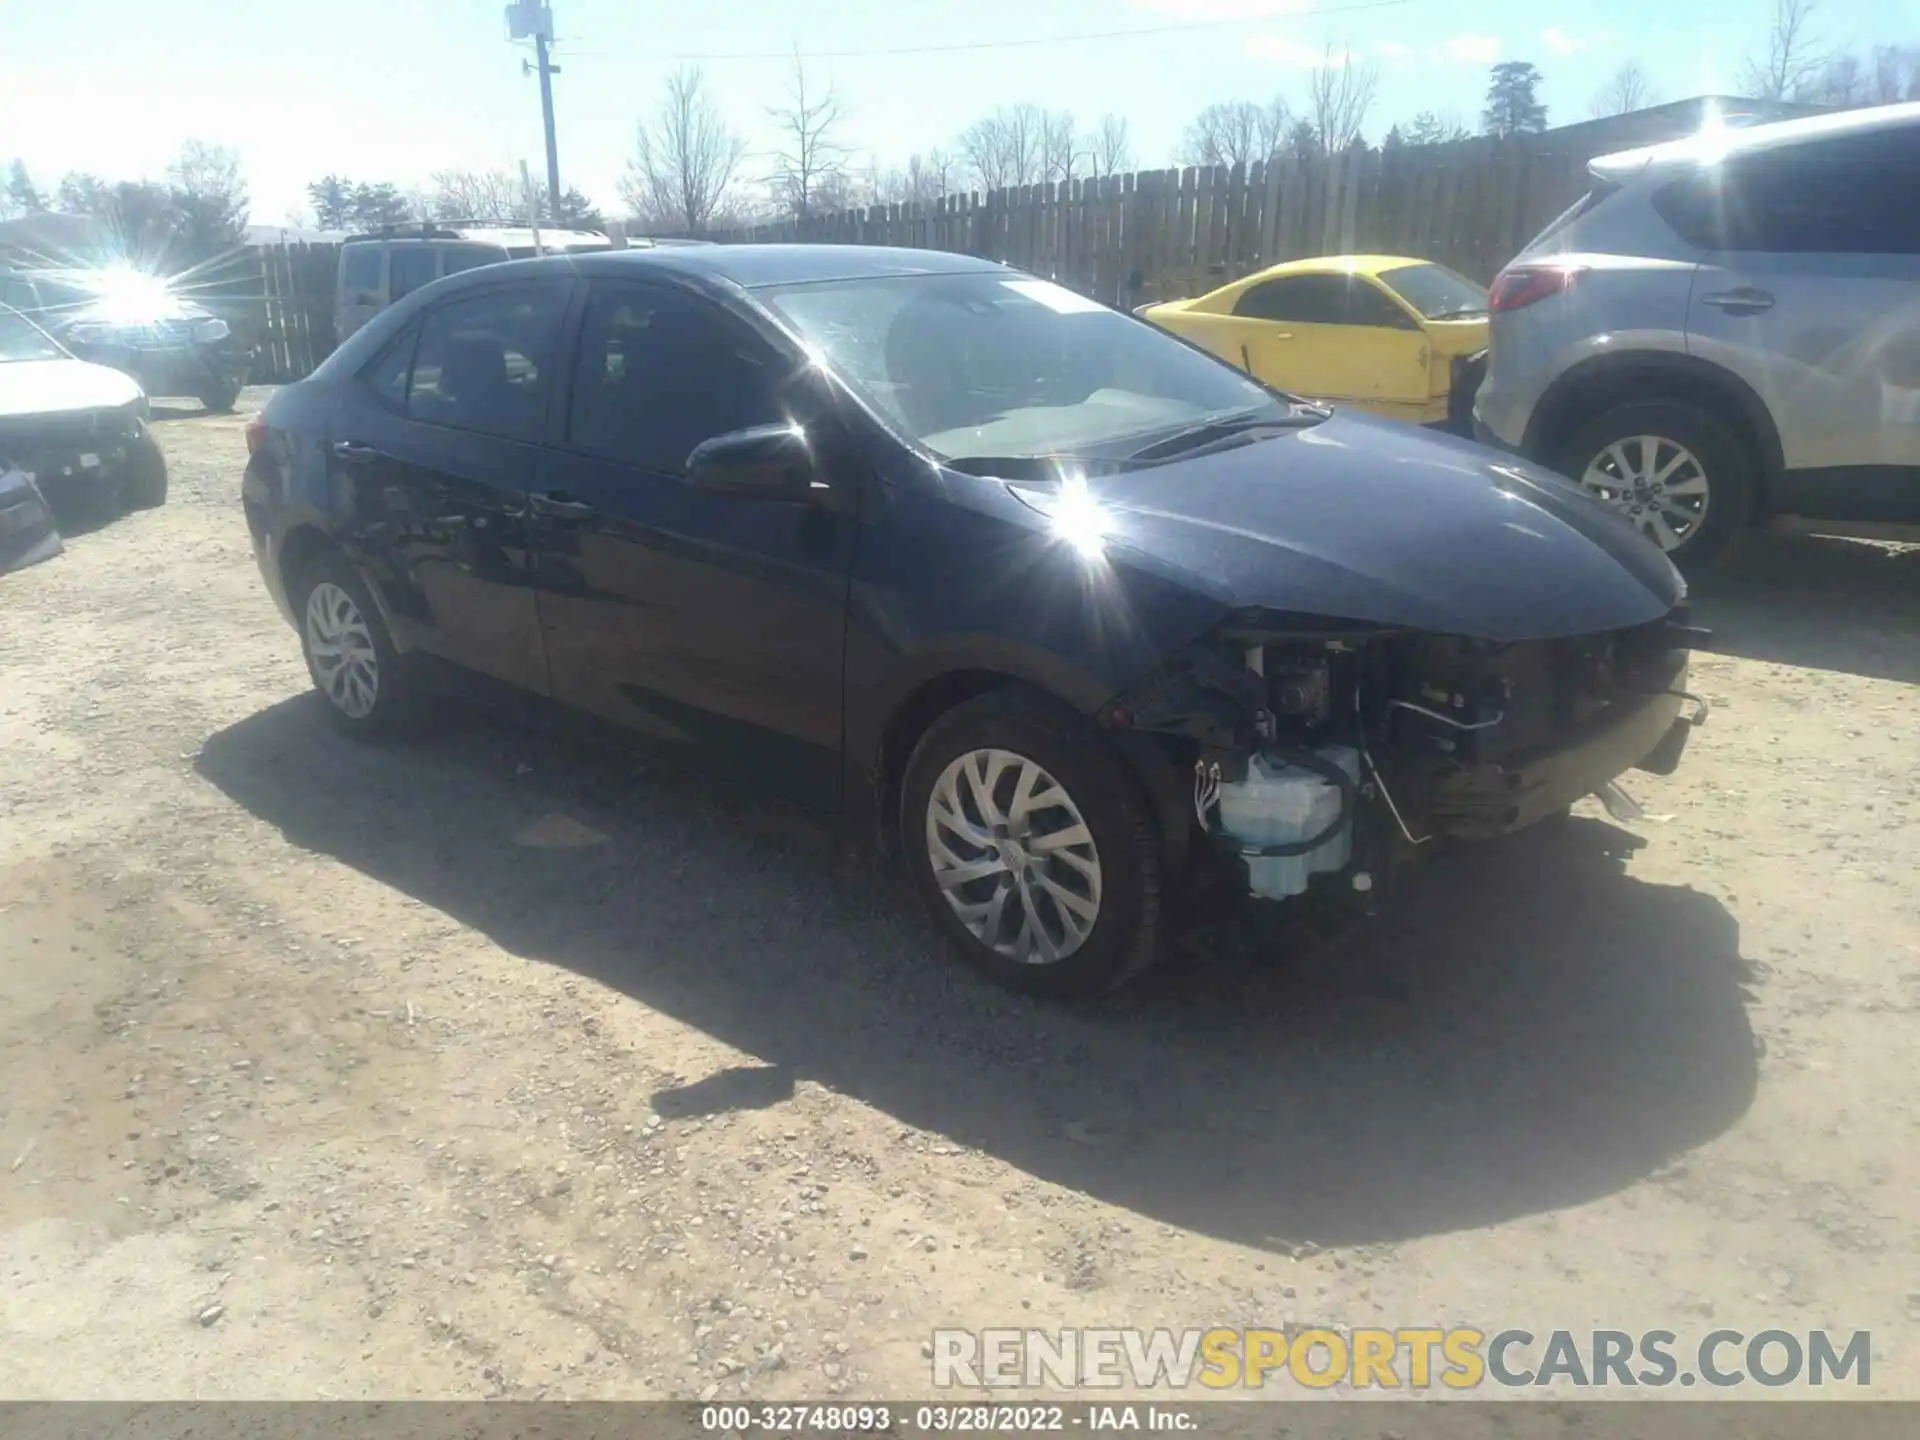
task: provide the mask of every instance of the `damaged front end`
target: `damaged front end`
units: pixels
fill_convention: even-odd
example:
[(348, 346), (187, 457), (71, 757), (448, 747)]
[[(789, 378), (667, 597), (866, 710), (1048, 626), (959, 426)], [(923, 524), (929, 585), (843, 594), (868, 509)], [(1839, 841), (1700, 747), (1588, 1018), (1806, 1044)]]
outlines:
[(1595, 634), (1500, 643), (1421, 632), (1293, 619), (1256, 611), (1236, 616), (1105, 710), (1103, 720), (1112, 729), (1152, 737), (1194, 784), (1193, 823), (1218, 853), (1244, 869), (1248, 891), (1271, 900), (1300, 895), (1317, 874), (1341, 877), (1344, 890), (1372, 899), (1400, 862), (1434, 848), (1498, 838), (1557, 814), (1583, 795), (1600, 794), (1612, 809), (1627, 802), (1614, 782), (1629, 769), (1671, 774), (1707, 707), (1686, 691), (1688, 653), (1709, 641), (1679, 607), (1653, 623)]

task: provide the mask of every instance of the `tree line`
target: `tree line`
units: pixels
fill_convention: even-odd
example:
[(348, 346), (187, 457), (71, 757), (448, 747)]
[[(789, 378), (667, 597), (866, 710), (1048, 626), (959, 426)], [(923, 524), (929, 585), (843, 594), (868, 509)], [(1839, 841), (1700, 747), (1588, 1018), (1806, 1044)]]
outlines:
[(0, 193), (0, 219), (48, 213), (95, 217), (108, 225), (124, 253), (145, 263), (183, 269), (208, 262), (245, 243), (250, 200), (236, 153), (228, 148), (200, 140), (188, 140), (160, 179), (108, 181), (88, 172), (68, 172), (51, 190), (42, 192), (19, 157), (11, 162), (4, 191)]

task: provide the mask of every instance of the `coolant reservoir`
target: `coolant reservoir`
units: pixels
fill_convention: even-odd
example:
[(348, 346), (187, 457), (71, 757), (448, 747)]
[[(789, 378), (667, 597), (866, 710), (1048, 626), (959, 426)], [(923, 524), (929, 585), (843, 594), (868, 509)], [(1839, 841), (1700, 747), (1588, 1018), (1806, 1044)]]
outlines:
[[(1251, 758), (1245, 780), (1220, 785), (1217, 813), (1223, 830), (1247, 848), (1302, 843), (1329, 827), (1341, 813), (1341, 790), (1317, 773), (1259, 753)], [(1247, 856), (1251, 891), (1274, 900), (1303, 893), (1312, 874), (1342, 869), (1351, 860), (1351, 816), (1329, 839), (1305, 854), (1293, 856)], [(1326, 746), (1312, 752), (1346, 772), (1358, 785), (1359, 757), (1352, 747)]]

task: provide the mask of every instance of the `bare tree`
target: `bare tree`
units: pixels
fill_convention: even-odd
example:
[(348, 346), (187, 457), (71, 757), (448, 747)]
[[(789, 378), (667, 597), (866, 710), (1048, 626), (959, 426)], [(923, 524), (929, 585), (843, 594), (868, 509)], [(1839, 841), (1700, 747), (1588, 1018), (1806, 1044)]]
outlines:
[(771, 183), (776, 201), (788, 215), (799, 218), (840, 208), (834, 201), (844, 200), (850, 192), (847, 163), (848, 151), (837, 135), (847, 115), (833, 88), (810, 88), (804, 66), (796, 55), (787, 106), (769, 112), (783, 134), (781, 148), (774, 154), (775, 168)]
[(699, 235), (711, 228), (730, 201), (745, 142), (730, 130), (704, 90), (700, 71), (683, 69), (670, 76), (656, 119), (651, 125), (642, 120), (636, 127), (635, 152), (618, 190), (634, 217), (651, 227)]
[(1873, 49), (1873, 73), (1870, 83), (1869, 103), (1878, 105), (1896, 103), (1903, 100), (1920, 100), (1920, 46), (1881, 45)]
[(431, 174), (429, 203), (434, 218), (494, 221), (524, 220), (527, 214), (526, 200), (518, 177), (505, 170), (485, 171), (442, 170)]
[(1128, 171), (1133, 165), (1128, 122), (1124, 117), (1113, 113), (1103, 115), (1089, 143), (1088, 159), (1091, 175), (1097, 180)]
[(1629, 59), (1621, 64), (1595, 93), (1590, 106), (1592, 118), (1602, 118), (1625, 114), (1659, 103), (1646, 72), (1636, 59)]
[(1264, 105), (1249, 101), (1223, 102), (1206, 106), (1189, 125), (1184, 135), (1180, 158), (1187, 164), (1210, 166), (1248, 165), (1265, 158), (1281, 148), (1293, 119), (1284, 98), (1277, 97)]
[(1308, 112), (1319, 144), (1329, 155), (1346, 151), (1360, 136), (1375, 99), (1379, 74), (1372, 64), (1356, 65), (1350, 47), (1342, 47), (1336, 60), (1336, 49), (1330, 44), (1326, 49), (1322, 64), (1311, 72), (1308, 85)]
[(1049, 182), (1065, 183), (1072, 180), (1083, 154), (1076, 131), (1075, 119), (1070, 111), (1043, 112), (1040, 119), (1039, 143), (1041, 178)]
[(1787, 99), (1809, 83), (1829, 58), (1819, 44), (1813, 21), (1818, 0), (1774, 0), (1766, 53), (1749, 60), (1741, 75), (1741, 85), (1750, 97), (1777, 101)]
[(1794, 87), (1793, 98), (1797, 101), (1843, 109), (1869, 104), (1874, 80), (1859, 56), (1849, 51), (1830, 56), (1810, 77)]
[(959, 137), (960, 152), (980, 190), (990, 190), (1034, 184), (1041, 176), (1043, 163), (1041, 142), (1045, 115), (1034, 105), (1023, 104), (1001, 109), (969, 126)]
[(166, 173), (176, 219), (178, 244), (186, 258), (199, 262), (238, 248), (245, 241), (250, 205), (248, 190), (241, 175), (238, 154), (225, 147), (198, 140), (188, 140)]

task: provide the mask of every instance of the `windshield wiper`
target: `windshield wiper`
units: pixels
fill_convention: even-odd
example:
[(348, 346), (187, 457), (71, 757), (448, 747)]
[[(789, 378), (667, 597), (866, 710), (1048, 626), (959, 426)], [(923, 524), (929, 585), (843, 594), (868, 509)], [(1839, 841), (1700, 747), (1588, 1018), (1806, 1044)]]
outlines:
[(1247, 431), (1263, 429), (1301, 428), (1324, 421), (1331, 412), (1296, 402), (1284, 414), (1274, 415), (1265, 407), (1215, 413), (1161, 437), (1125, 455), (1125, 462), (1150, 461), (1169, 457)]

